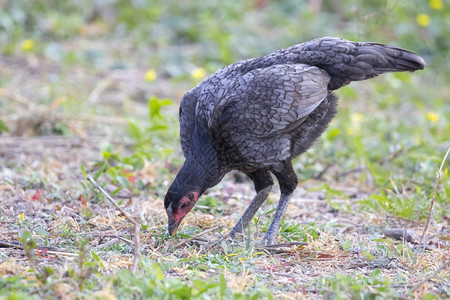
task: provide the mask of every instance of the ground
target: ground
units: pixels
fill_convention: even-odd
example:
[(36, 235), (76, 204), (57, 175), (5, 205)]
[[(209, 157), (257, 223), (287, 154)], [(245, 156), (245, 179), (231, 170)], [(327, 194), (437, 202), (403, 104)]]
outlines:
[[(139, 178), (151, 186), (162, 186), (158, 189), (148, 188), (138, 191), (123, 189), (116, 196), (131, 215), (145, 226), (141, 233), (141, 247), (143, 256), (148, 260), (166, 264), (165, 277), (170, 278), (210, 278), (224, 273), (228, 288), (234, 293), (266, 287), (278, 298), (325, 296), (356, 288), (375, 294), (392, 293), (419, 298), (428, 293), (442, 294), (449, 288), (445, 280), (448, 275), (448, 266), (421, 285), (422, 280), (449, 259), (446, 239), (448, 230), (443, 223), (432, 222), (427, 233), (427, 244), (422, 246), (417, 238), (412, 242), (402, 241), (387, 237), (383, 233), (390, 228), (406, 228), (420, 235), (424, 229), (424, 221), (416, 221), (390, 216), (384, 212), (359, 211), (360, 200), (378, 192), (369, 181), (361, 183), (357, 180), (361, 170), (355, 169), (334, 179), (312, 179), (300, 182), (282, 225), (281, 241), (307, 241), (307, 245), (288, 245), (271, 248), (258, 248), (262, 236), (261, 231), (266, 228), (279, 193), (275, 189), (270, 198), (270, 204), (265, 206), (242, 241), (235, 243), (224, 242), (208, 250), (228, 232), (253, 195), (252, 184), (237, 172), (227, 176), (221, 184), (209, 191), (193, 212), (188, 215), (176, 238), (168, 238), (166, 231), (166, 218), (162, 198), (165, 189), (178, 168), (168, 166), (166, 161), (147, 161), (143, 168), (133, 174), (129, 179)], [(37, 294), (75, 296), (75, 290), (69, 292), (70, 280), (64, 280), (68, 268), (76, 269), (81, 253), (92, 251), (98, 255), (101, 267), (97, 270), (100, 284), (93, 295), (113, 292), (106, 275), (115, 276), (119, 270), (128, 268), (132, 265), (133, 249), (131, 226), (120, 212), (99, 196), (85, 180), (80, 166), (84, 164), (89, 171), (96, 171), (96, 162), (102, 161), (101, 142), (118, 140), (116, 133), (126, 124), (118, 113), (117, 118), (109, 117), (104, 123), (93, 117), (79, 120), (75, 117), (67, 122), (67, 127), (76, 127), (80, 135), (66, 136), (3, 137), (0, 143), (0, 154), (3, 162), (1, 188), (2, 206), (0, 241), (17, 242), (26, 230), (31, 233), (39, 246), (45, 246), (49, 253), (40, 251), (34, 259), (18, 248), (3, 248), (0, 272), (4, 278), (27, 278)], [(57, 275), (40, 288), (36, 276), (41, 273), (44, 266), (53, 269)], [(45, 114), (29, 116), (25, 113), (16, 118), (29, 118), (28, 123), (39, 117), (49, 123), (62, 117)], [(97, 181), (107, 183), (106, 188), (110, 193), (118, 187), (102, 176)], [(91, 280), (89, 272), (77, 271), (79, 276)], [(11, 61), (2, 60), (2, 68), (10, 68)], [(27, 272), (36, 259), (34, 273)], [(325, 181), (331, 193), (324, 192), (323, 185)], [(159, 169), (168, 168), (173, 171), (160, 173)], [(101, 137), (91, 133), (105, 131)]]
[[(234, 241), (223, 239), (237, 221), (254, 195), (253, 184), (243, 175), (233, 171), (203, 196), (181, 225), (175, 237), (168, 237), (163, 197), (183, 162), (178, 136), (177, 111), (183, 94), (220, 67), (259, 51), (275, 51), (281, 35), (266, 28), (259, 16), (266, 1), (256, 1), (247, 20), (256, 20), (258, 34), (273, 42), (257, 44), (254, 36), (244, 35), (236, 22), (231, 36), (221, 34), (222, 18), (215, 23), (206, 12), (199, 22), (209, 22), (205, 34), (198, 25), (192, 32), (162, 19), (178, 31), (171, 41), (167, 31), (149, 44), (137, 44), (132, 34), (149, 33), (135, 28), (126, 36), (117, 36), (120, 30), (108, 32), (108, 23), (84, 22), (71, 39), (60, 38), (71, 34), (70, 27), (56, 27), (57, 42), (22, 39), (11, 43), (14, 51), (2, 49), (0, 60), (0, 299), (45, 298), (69, 299), (86, 298), (112, 299), (183, 298), (227, 299), (288, 298), (362, 299), (387, 298), (445, 299), (450, 295), (449, 215), (450, 181), (448, 170), (450, 158), (443, 158), (449, 149), (450, 115), (448, 77), (445, 56), (439, 62), (429, 39), (424, 49), (409, 35), (400, 40), (378, 23), (374, 36), (421, 53), (430, 64), (426, 70), (411, 74), (388, 74), (369, 81), (353, 83), (339, 91), (339, 113), (313, 148), (293, 162), (299, 178), (299, 184), (283, 221), (276, 247), (260, 247), (260, 242), (271, 221), (280, 194), (276, 186), (243, 236)], [(93, 177), (139, 225), (141, 261), (131, 274), (136, 253), (133, 225), (100, 191), (85, 179), (88, 175)], [(284, 10), (273, 10), (271, 22), (283, 22)], [(296, 35), (296, 43), (307, 39), (297, 38), (299, 28), (292, 25), (285, 33)], [(193, 34), (206, 35), (215, 47), (194, 38)], [(437, 11), (438, 1), (430, 1), (431, 8)], [(58, 21), (59, 15), (52, 15), (49, 20)], [(76, 20), (67, 17), (67, 26)], [(431, 36), (441, 43), (446, 39)], [(177, 20), (184, 20), (181, 11)], [(407, 8), (402, 17), (409, 16)]]

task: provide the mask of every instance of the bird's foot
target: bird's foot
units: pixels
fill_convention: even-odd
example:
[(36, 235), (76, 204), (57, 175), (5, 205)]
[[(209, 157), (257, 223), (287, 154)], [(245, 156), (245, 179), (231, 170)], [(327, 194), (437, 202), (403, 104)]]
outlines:
[(236, 237), (237, 236), (241, 235), (244, 229), (243, 225), (242, 224), (242, 219), (240, 219), (236, 225), (233, 228), (227, 236), (227, 238), (235, 239)]
[(273, 244), (274, 244), (275, 240), (275, 235), (270, 235), (266, 233), (266, 234), (260, 244), (260, 245), (264, 247), (265, 246), (269, 246)]

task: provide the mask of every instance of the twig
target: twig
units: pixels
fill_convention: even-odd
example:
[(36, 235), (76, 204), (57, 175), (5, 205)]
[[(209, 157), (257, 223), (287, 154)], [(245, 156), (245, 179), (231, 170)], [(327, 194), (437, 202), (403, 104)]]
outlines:
[[(52, 251), (47, 251), (46, 253), (50, 255), (58, 255), (63, 256), (78, 257), (79, 255), (75, 253), (62, 252)], [(40, 250), (39, 248), (38, 250)]]
[(24, 247), (23, 246), (17, 243), (16, 245), (16, 243), (12, 243), (5, 241), (0, 241), (0, 247), (9, 248), (13, 248), (22, 249), (23, 251)]
[(429, 211), (427, 222), (419, 242), (421, 244), (430, 224), (432, 215), (432, 210), (434, 205), (436, 192), (438, 183), (440, 179), (443, 167), (446, 160), (450, 152), (450, 147), (449, 147), (443, 159), (439, 169), (437, 172), (434, 186)]
[(298, 277), (294, 275), (287, 273), (279, 272), (275, 272), (269, 271), (259, 270), (260, 273), (271, 275), (273, 276), (273, 275), (286, 277), (296, 279), (298, 279)]
[[(421, 281), (417, 283), (412, 287), (412, 291), (416, 291), (418, 289), (424, 284), (428, 281), (433, 278), (440, 273), (440, 271), (449, 266), (450, 264), (450, 259), (448, 259), (442, 264), (431, 274)], [(448, 152), (447, 153), (448, 155)]]
[(286, 247), (299, 246), (303, 246), (308, 244), (305, 242), (287, 242), (285, 243), (274, 244), (268, 245), (257, 247), (259, 248), (270, 249)]
[(329, 163), (327, 164), (326, 164), (322, 171), (320, 171), (316, 176), (315, 174), (314, 179), (319, 180), (321, 180), (324, 175), (324, 174), (334, 165)]
[[(52, 249), (56, 249), (58, 248), (40, 246), (36, 246), (35, 250), (42, 251), (46, 251), (45, 253), (49, 255), (55, 255), (66, 256), (77, 257), (78, 255), (79, 254), (64, 252), (60, 251), (48, 250), (49, 248)], [(0, 247), (14, 248), (17, 249), (24, 250), (24, 247), (16, 242), (0, 241)]]
[(222, 226), (215, 226), (217, 227), (210, 228), (204, 231), (199, 233), (188, 239), (184, 240), (176, 245), (174, 246), (177, 248), (195, 239), (196, 239), (201, 236), (212, 231), (219, 229)]
[(98, 186), (97, 182), (89, 175), (85, 178), (94, 185), (99, 191), (103, 193), (108, 200), (131, 222), (134, 226), (134, 239), (133, 237), (135, 250), (134, 253), (133, 264), (131, 268), (131, 272), (134, 273), (137, 269), (141, 254), (140, 239), (140, 224), (135, 221), (123, 208), (119, 206), (113, 198), (99, 185)]
[(392, 153), (387, 157), (379, 161), (379, 164), (385, 164), (392, 161), (401, 155), (405, 150), (408, 151), (412, 149), (410, 148), (406, 149), (402, 147), (402, 148), (399, 149)]
[(229, 234), (226, 235), (222, 237), (218, 240), (212, 243), (206, 248), (205, 247), (205, 252), (207, 252), (213, 248), (214, 248), (220, 244), (225, 240), (229, 238), (230, 238)]
[(10, 98), (10, 99), (26, 106), (28, 107), (26, 108), (33, 107), (34, 105), (34, 103), (25, 97), (20, 94), (7, 90), (3, 88), (0, 88), (0, 95)]
[(137, 223), (123, 208), (119, 206), (111, 196), (99, 185), (98, 186), (97, 182), (89, 175), (85, 178), (94, 185), (99, 191), (103, 193), (110, 202), (127, 218), (133, 225), (137, 225)]
[(367, 169), (364, 167), (358, 167), (354, 168), (350, 170), (336, 174), (338, 175), (335, 176), (340, 177), (344, 177), (349, 175), (353, 173), (357, 173), (366, 171)]
[(134, 243), (134, 242), (127, 239), (119, 236), (118, 239), (119, 239), (125, 242), (126, 243), (130, 244), (131, 245), (135, 244)]
[(90, 94), (87, 99), (86, 104), (91, 104), (96, 103), (99, 97), (106, 89), (111, 83), (111, 80), (107, 79), (99, 82), (99, 83)]
[(418, 239), (419, 237), (417, 233), (413, 230), (405, 228), (391, 228), (385, 230), (384, 235), (387, 236), (391, 237), (398, 240), (405, 241), (417, 244)]
[(98, 249), (104, 248), (117, 243), (119, 240), (119, 238), (115, 238), (111, 239), (111, 240), (107, 242), (96, 246), (95, 248)]

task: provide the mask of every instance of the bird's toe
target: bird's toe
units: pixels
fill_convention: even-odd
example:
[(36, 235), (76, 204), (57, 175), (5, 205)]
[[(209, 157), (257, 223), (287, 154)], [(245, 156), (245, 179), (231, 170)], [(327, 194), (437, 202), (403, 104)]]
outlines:
[(261, 246), (268, 246), (273, 245), (275, 241), (275, 237), (274, 235), (266, 234), (261, 242)]

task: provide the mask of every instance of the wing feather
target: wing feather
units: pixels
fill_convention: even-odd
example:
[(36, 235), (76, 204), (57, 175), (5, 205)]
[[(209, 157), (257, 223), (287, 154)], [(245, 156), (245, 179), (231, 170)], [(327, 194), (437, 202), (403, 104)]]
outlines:
[(215, 107), (208, 124), (211, 137), (218, 147), (225, 147), (232, 150), (237, 159), (256, 163), (271, 160), (275, 162), (286, 159), (290, 155), (291, 145), (290, 132), (299, 126), (307, 117), (326, 97), (328, 93), (327, 87), (331, 77), (324, 71), (316, 67), (300, 64), (294, 65), (274, 65), (266, 68), (253, 70), (237, 78), (228, 92)]

